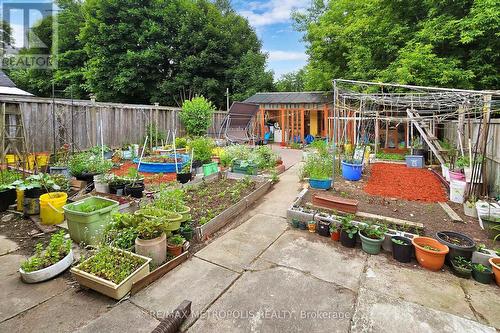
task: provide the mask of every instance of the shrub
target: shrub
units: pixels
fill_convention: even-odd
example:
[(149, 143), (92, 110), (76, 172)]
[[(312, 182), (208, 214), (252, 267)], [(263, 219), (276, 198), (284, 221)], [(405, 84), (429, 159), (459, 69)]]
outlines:
[(180, 118), (185, 127), (187, 132), (189, 135), (198, 136), (205, 135), (208, 129), (212, 122), (213, 113), (215, 112), (215, 108), (212, 103), (203, 97), (196, 97), (191, 100), (187, 100), (183, 103), (181, 112), (180, 113)]
[(212, 156), (212, 151), (215, 146), (215, 144), (213, 140), (209, 138), (200, 137), (194, 139), (189, 142), (189, 150), (194, 149), (194, 160), (199, 161), (202, 163), (210, 163)]
[(308, 178), (322, 180), (328, 179), (331, 177), (333, 168), (333, 160), (331, 155), (321, 156), (323, 155), (311, 155), (307, 158), (306, 162), (301, 170), (300, 175), (300, 179)]
[(108, 172), (112, 166), (112, 162), (107, 160), (103, 160), (100, 156), (97, 156), (91, 153), (79, 153), (72, 156), (69, 162), (69, 170), (73, 176), (79, 176), (83, 174), (100, 174)]

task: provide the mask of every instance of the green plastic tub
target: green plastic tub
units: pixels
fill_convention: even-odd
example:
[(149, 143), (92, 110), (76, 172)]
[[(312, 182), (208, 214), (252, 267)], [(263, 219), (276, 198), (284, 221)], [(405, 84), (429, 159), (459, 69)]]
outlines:
[(218, 163), (216, 162), (212, 162), (214, 163), (203, 164), (203, 172), (205, 177), (210, 176), (210, 175), (218, 172)]
[(63, 206), (67, 222), (70, 235), (75, 242), (90, 245), (95, 245), (99, 244), (102, 238), (104, 229), (111, 219), (111, 214), (117, 210), (119, 203), (116, 201), (100, 197), (90, 197), (83, 200)]

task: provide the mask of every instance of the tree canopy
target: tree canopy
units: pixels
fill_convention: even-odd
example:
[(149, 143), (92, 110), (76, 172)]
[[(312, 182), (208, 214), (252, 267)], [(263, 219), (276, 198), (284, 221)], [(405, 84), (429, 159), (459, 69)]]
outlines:
[[(42, 96), (50, 96), (52, 79), (58, 90), (66, 91), (65, 96), (83, 97), (94, 93), (98, 100), (137, 103), (151, 103), (158, 102), (165, 105), (181, 105), (183, 101), (198, 95), (203, 95), (220, 107), (225, 105), (225, 91), (228, 87), (233, 100), (241, 100), (259, 91), (267, 91), (273, 88), (273, 74), (265, 69), (266, 55), (261, 52), (261, 44), (255, 32), (246, 19), (238, 15), (226, 0), (211, 1), (207, 0), (148, 0), (139, 2), (130, 0), (59, 0), (59, 42), (58, 67), (55, 71), (27, 70), (13, 70), (9, 74), (20, 87)], [(50, 19), (40, 21), (34, 30), (42, 33), (50, 44), (51, 35)]]
[(500, 85), (500, 62), (499, 58), (500, 40), (500, 2), (493, 0), (423, 0), (419, 1), (407, 0), (338, 0), (332, 1), (314, 0), (309, 10), (304, 13), (295, 13), (295, 18), (297, 29), (304, 31), (310, 60), (305, 69), (304, 84), (306, 90), (330, 90), (332, 78), (343, 78), (363, 80), (393, 82), (407, 84), (483, 89), (498, 89)]

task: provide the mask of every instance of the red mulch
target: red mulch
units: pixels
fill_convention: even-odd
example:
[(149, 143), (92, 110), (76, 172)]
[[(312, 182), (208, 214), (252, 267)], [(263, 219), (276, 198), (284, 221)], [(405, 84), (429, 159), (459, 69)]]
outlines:
[(424, 169), (409, 168), (404, 165), (381, 163), (372, 164), (371, 173), (368, 182), (364, 189), (366, 193), (379, 196), (404, 199), (413, 201), (434, 202), (447, 202), (447, 193), (438, 179), (431, 171)]
[[(145, 184), (157, 184), (174, 181), (176, 180), (176, 173), (165, 173), (161, 174), (157, 173), (151, 173), (141, 172), (139, 173), (145, 177)], [(112, 169), (112, 173), (118, 176), (123, 176), (127, 175), (129, 168), (137, 168), (137, 164), (130, 162), (125, 162), (118, 168)]]

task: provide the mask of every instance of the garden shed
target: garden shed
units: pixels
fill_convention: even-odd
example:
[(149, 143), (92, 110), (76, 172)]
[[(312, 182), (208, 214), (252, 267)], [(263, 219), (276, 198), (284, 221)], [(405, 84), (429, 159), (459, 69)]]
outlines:
[(265, 132), (272, 132), (274, 141), (283, 144), (289, 142), (301, 142), (309, 135), (316, 137), (327, 137), (329, 122), (328, 117), (329, 113), (332, 109), (333, 96), (331, 92), (267, 92), (265, 93), (257, 93), (243, 102), (248, 103), (259, 104), (260, 131), (263, 137)]

